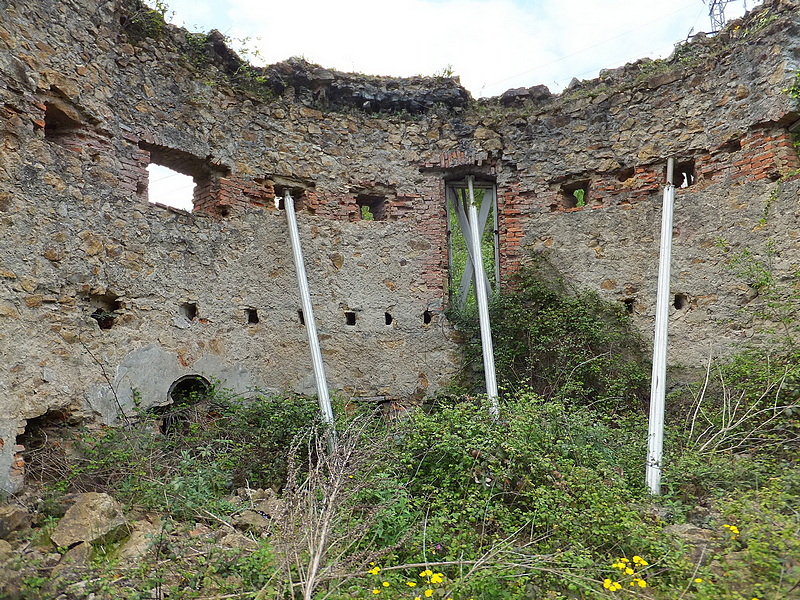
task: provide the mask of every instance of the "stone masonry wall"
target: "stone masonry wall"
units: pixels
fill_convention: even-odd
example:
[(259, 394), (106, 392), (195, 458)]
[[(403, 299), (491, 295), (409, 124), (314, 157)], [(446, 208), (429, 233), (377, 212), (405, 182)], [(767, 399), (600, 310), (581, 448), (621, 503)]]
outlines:
[[(800, 65), (800, 25), (795, 1), (772, 1), (711, 39), (698, 38), (665, 61), (638, 61), (552, 96), (543, 86), (510, 91), (499, 98), (474, 102), (453, 78), (388, 78), (339, 73), (294, 58), (261, 70), (243, 63), (218, 33), (194, 34), (166, 25), (134, 0), (0, 0), (0, 353), (0, 489), (13, 492), (24, 480), (24, 433), (37, 418), (112, 424), (141, 408), (168, 404), (172, 387), (190, 374), (245, 394), (253, 388), (313, 393), (313, 380), (284, 211), (274, 201), (288, 191), (296, 198), (302, 242), (329, 385), (349, 397), (416, 398), (445, 386), (458, 367), (458, 337), (442, 314), (448, 303), (446, 185), (470, 174), (497, 185), (502, 287), (532, 252), (543, 252), (569, 280), (624, 303), (646, 337), (652, 329), (665, 161), (674, 156), (680, 177), (675, 216), (670, 362), (698, 366), (710, 353), (725, 354), (744, 341), (765, 343), (746, 308), (764, 301), (728, 268), (730, 253), (747, 249), (770, 260), (779, 279), (790, 280), (799, 262), (797, 157), (790, 129), (800, 118), (786, 90)], [(158, 163), (195, 178), (193, 213), (148, 203), (148, 164)], [(585, 189), (585, 205), (571, 194)], [(361, 219), (364, 206), (376, 220)]]

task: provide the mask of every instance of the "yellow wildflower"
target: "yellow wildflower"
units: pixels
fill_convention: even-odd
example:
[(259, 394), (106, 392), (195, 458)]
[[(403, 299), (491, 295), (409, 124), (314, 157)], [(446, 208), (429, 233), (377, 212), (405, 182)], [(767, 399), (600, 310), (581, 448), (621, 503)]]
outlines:
[(371, 569), (368, 572), (373, 575), (377, 575), (379, 572), (380, 571), (380, 567), (376, 566)]
[(389, 587), (390, 585), (391, 584), (387, 581), (383, 581), (385, 582), (382, 582), (383, 587)]
[(702, 583), (703, 581), (703, 579), (698, 577), (699, 578), (695, 578), (694, 581), (696, 583)]
[(373, 589), (372, 592), (374, 594), (380, 594), (381, 592), (381, 590), (379, 589)]
[(612, 592), (621, 589), (621, 584), (610, 579), (606, 578), (603, 583), (604, 588), (605, 588)]
[(433, 575), (432, 571), (428, 569), (426, 569), (419, 574), (420, 577), (429, 577)]
[(424, 593), (425, 597), (428, 597), (432, 596), (433, 592), (433, 590), (431, 589), (426, 589)]
[(407, 584), (406, 585), (410, 587), (414, 587), (418, 584), (416, 582), (410, 581), (405, 583)]
[(430, 581), (432, 584), (441, 583), (444, 579), (444, 575), (441, 573), (436, 573), (431, 576)]
[(634, 572), (633, 568), (627, 567), (624, 570), (624, 572), (628, 575), (632, 575)]

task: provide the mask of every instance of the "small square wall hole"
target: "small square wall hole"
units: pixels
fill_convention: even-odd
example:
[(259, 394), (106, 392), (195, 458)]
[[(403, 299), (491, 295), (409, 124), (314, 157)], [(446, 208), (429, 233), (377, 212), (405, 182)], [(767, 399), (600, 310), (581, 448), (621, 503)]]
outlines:
[(86, 299), (95, 310), (89, 316), (96, 321), (100, 329), (105, 330), (112, 328), (119, 314), (121, 304), (118, 300), (116, 295), (109, 293), (103, 295), (97, 294), (92, 294)]
[(635, 309), (636, 300), (633, 298), (627, 298), (622, 301), (625, 308), (625, 311), (629, 314), (633, 314)]
[(245, 308), (245, 314), (246, 318), (249, 325), (254, 325), (259, 323), (259, 318), (258, 314), (257, 309), (253, 308)]
[(297, 312), (299, 321), (301, 325), (305, 325), (305, 321), (304, 314), (302, 310), (298, 310)]
[(393, 322), (393, 317), (391, 313), (387, 312), (385, 312), (385, 325), (391, 325)]
[(426, 309), (423, 313), (423, 323), (424, 325), (428, 325), (432, 322), (433, 318), (433, 315), (431, 311), (427, 310)]
[(563, 184), (561, 188), (561, 194), (562, 206), (565, 208), (573, 208), (585, 206), (588, 200), (589, 184), (589, 180), (582, 180)]
[(179, 314), (185, 318), (189, 321), (192, 321), (196, 319), (198, 314), (198, 310), (197, 303), (193, 302), (186, 302), (179, 305)]
[(689, 307), (689, 300), (687, 295), (683, 294), (675, 294), (673, 304), (675, 309), (679, 310), (683, 310)]
[(383, 196), (373, 196), (361, 194), (356, 197), (356, 202), (359, 208), (359, 219), (369, 221), (382, 221), (387, 219), (388, 212), (386, 198)]
[(345, 313), (346, 325), (351, 326), (355, 326), (356, 322), (356, 313), (351, 311), (346, 311)]
[(676, 164), (674, 169), (673, 182), (676, 187), (682, 188), (686, 188), (694, 184), (696, 180), (695, 160), (687, 160)]

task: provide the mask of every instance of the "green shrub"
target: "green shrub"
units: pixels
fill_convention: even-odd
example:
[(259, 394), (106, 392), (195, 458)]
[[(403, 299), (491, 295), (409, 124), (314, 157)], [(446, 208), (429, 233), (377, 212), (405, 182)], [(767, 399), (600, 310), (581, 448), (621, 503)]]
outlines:
[[(512, 290), (495, 296), (490, 307), (490, 313), (498, 384), (508, 391), (530, 390), (546, 398), (553, 398), (587, 404), (597, 403), (609, 413), (624, 409), (641, 408), (647, 389), (648, 375), (641, 352), (641, 340), (633, 331), (623, 308), (602, 300), (593, 292), (571, 290), (540, 257), (524, 268), (510, 286)], [(480, 333), (477, 316), (467, 309), (461, 312), (451, 312), (450, 317), (466, 335), (464, 372), (470, 376), (480, 372), (481, 358)]]
[[(220, 499), (236, 488), (245, 486), (280, 489), (285, 483), (288, 469), (287, 454), (292, 441), (298, 434), (310, 428), (316, 417), (316, 403), (310, 398), (257, 396), (246, 399), (232, 397), (224, 392), (214, 391), (198, 404), (176, 407), (173, 411), (155, 416), (144, 416), (140, 422), (128, 427), (109, 428), (87, 433), (76, 444), (77, 455), (68, 471), (69, 489), (73, 491), (102, 491), (110, 493), (124, 502), (155, 510), (165, 510), (178, 519), (207, 516), (207, 512), (227, 512), (229, 507)], [(157, 418), (170, 421), (167, 434), (159, 434)]]

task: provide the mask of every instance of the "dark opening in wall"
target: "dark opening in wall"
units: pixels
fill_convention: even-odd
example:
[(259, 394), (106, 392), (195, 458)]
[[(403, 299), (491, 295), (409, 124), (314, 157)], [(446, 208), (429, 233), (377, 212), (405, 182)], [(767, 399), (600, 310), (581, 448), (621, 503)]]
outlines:
[(346, 325), (351, 326), (355, 326), (356, 322), (356, 313), (351, 311), (346, 311), (345, 313)]
[(245, 308), (245, 314), (248, 324), (253, 325), (259, 323), (259, 318), (258, 314), (257, 309), (253, 308)]
[(276, 198), (278, 198), (278, 206), (279, 210), (285, 210), (285, 197), (288, 192), (292, 198), (296, 212), (302, 210), (305, 205), (305, 193), (303, 189), (276, 185), (274, 188)]
[(305, 321), (303, 312), (302, 310), (298, 310), (297, 312), (300, 324), (303, 325), (305, 325)]
[(179, 305), (179, 314), (188, 320), (192, 321), (196, 319), (198, 315), (198, 307), (196, 302), (185, 302)]
[(588, 201), (589, 189), (590, 180), (583, 180), (562, 184), (561, 191), (562, 207), (566, 208), (584, 207)]
[(170, 387), (168, 393), (168, 399), (176, 404), (195, 404), (206, 399), (211, 389), (211, 384), (205, 377), (195, 374), (183, 376), (176, 380)]
[(731, 153), (742, 150), (741, 139), (734, 139), (728, 141), (721, 145), (718, 149), (720, 152), (724, 152)]
[(635, 167), (630, 167), (628, 168), (624, 168), (617, 171), (616, 177), (619, 182), (624, 182), (634, 177), (635, 171)]
[(428, 325), (432, 322), (433, 318), (432, 312), (426, 309), (423, 313), (423, 323), (424, 325)]
[(683, 294), (675, 294), (673, 304), (676, 310), (682, 310), (688, 308), (689, 304), (689, 300), (687, 295)]
[(627, 298), (622, 301), (625, 307), (625, 311), (629, 314), (633, 314), (634, 312), (636, 300), (633, 298)]
[(51, 102), (45, 102), (45, 126), (44, 131), (46, 139), (55, 143), (61, 143), (68, 136), (77, 132), (81, 129), (81, 124), (76, 113), (65, 106)]
[(391, 313), (387, 312), (385, 312), (385, 325), (391, 325), (393, 322), (393, 317)]
[(117, 295), (109, 292), (105, 294), (92, 294), (85, 299), (93, 310), (90, 317), (96, 321), (100, 329), (105, 330), (112, 328), (116, 320), (119, 315), (118, 311), (122, 308)]
[(63, 480), (64, 475), (68, 470), (68, 461), (66, 455), (66, 449), (70, 439), (74, 434), (70, 427), (79, 424), (79, 420), (73, 420), (65, 409), (51, 409), (43, 415), (27, 420), (24, 432), (16, 438), (16, 444), (22, 446), (21, 459), (25, 463), (16, 466), (24, 467), (25, 479), (41, 482)]
[(359, 219), (369, 221), (382, 221), (387, 220), (388, 214), (388, 204), (385, 196), (373, 196), (365, 194), (359, 194), (356, 199), (357, 204), (359, 208)]
[(198, 405), (208, 400), (212, 387), (209, 381), (201, 375), (193, 374), (180, 377), (170, 387), (167, 395), (170, 405), (156, 408), (153, 413), (159, 417), (159, 429), (164, 435), (186, 429), (188, 424), (197, 421), (199, 414)]
[(690, 160), (679, 162), (675, 164), (673, 178), (673, 182), (676, 187), (685, 188), (694, 184), (696, 180), (695, 160), (691, 159)]

